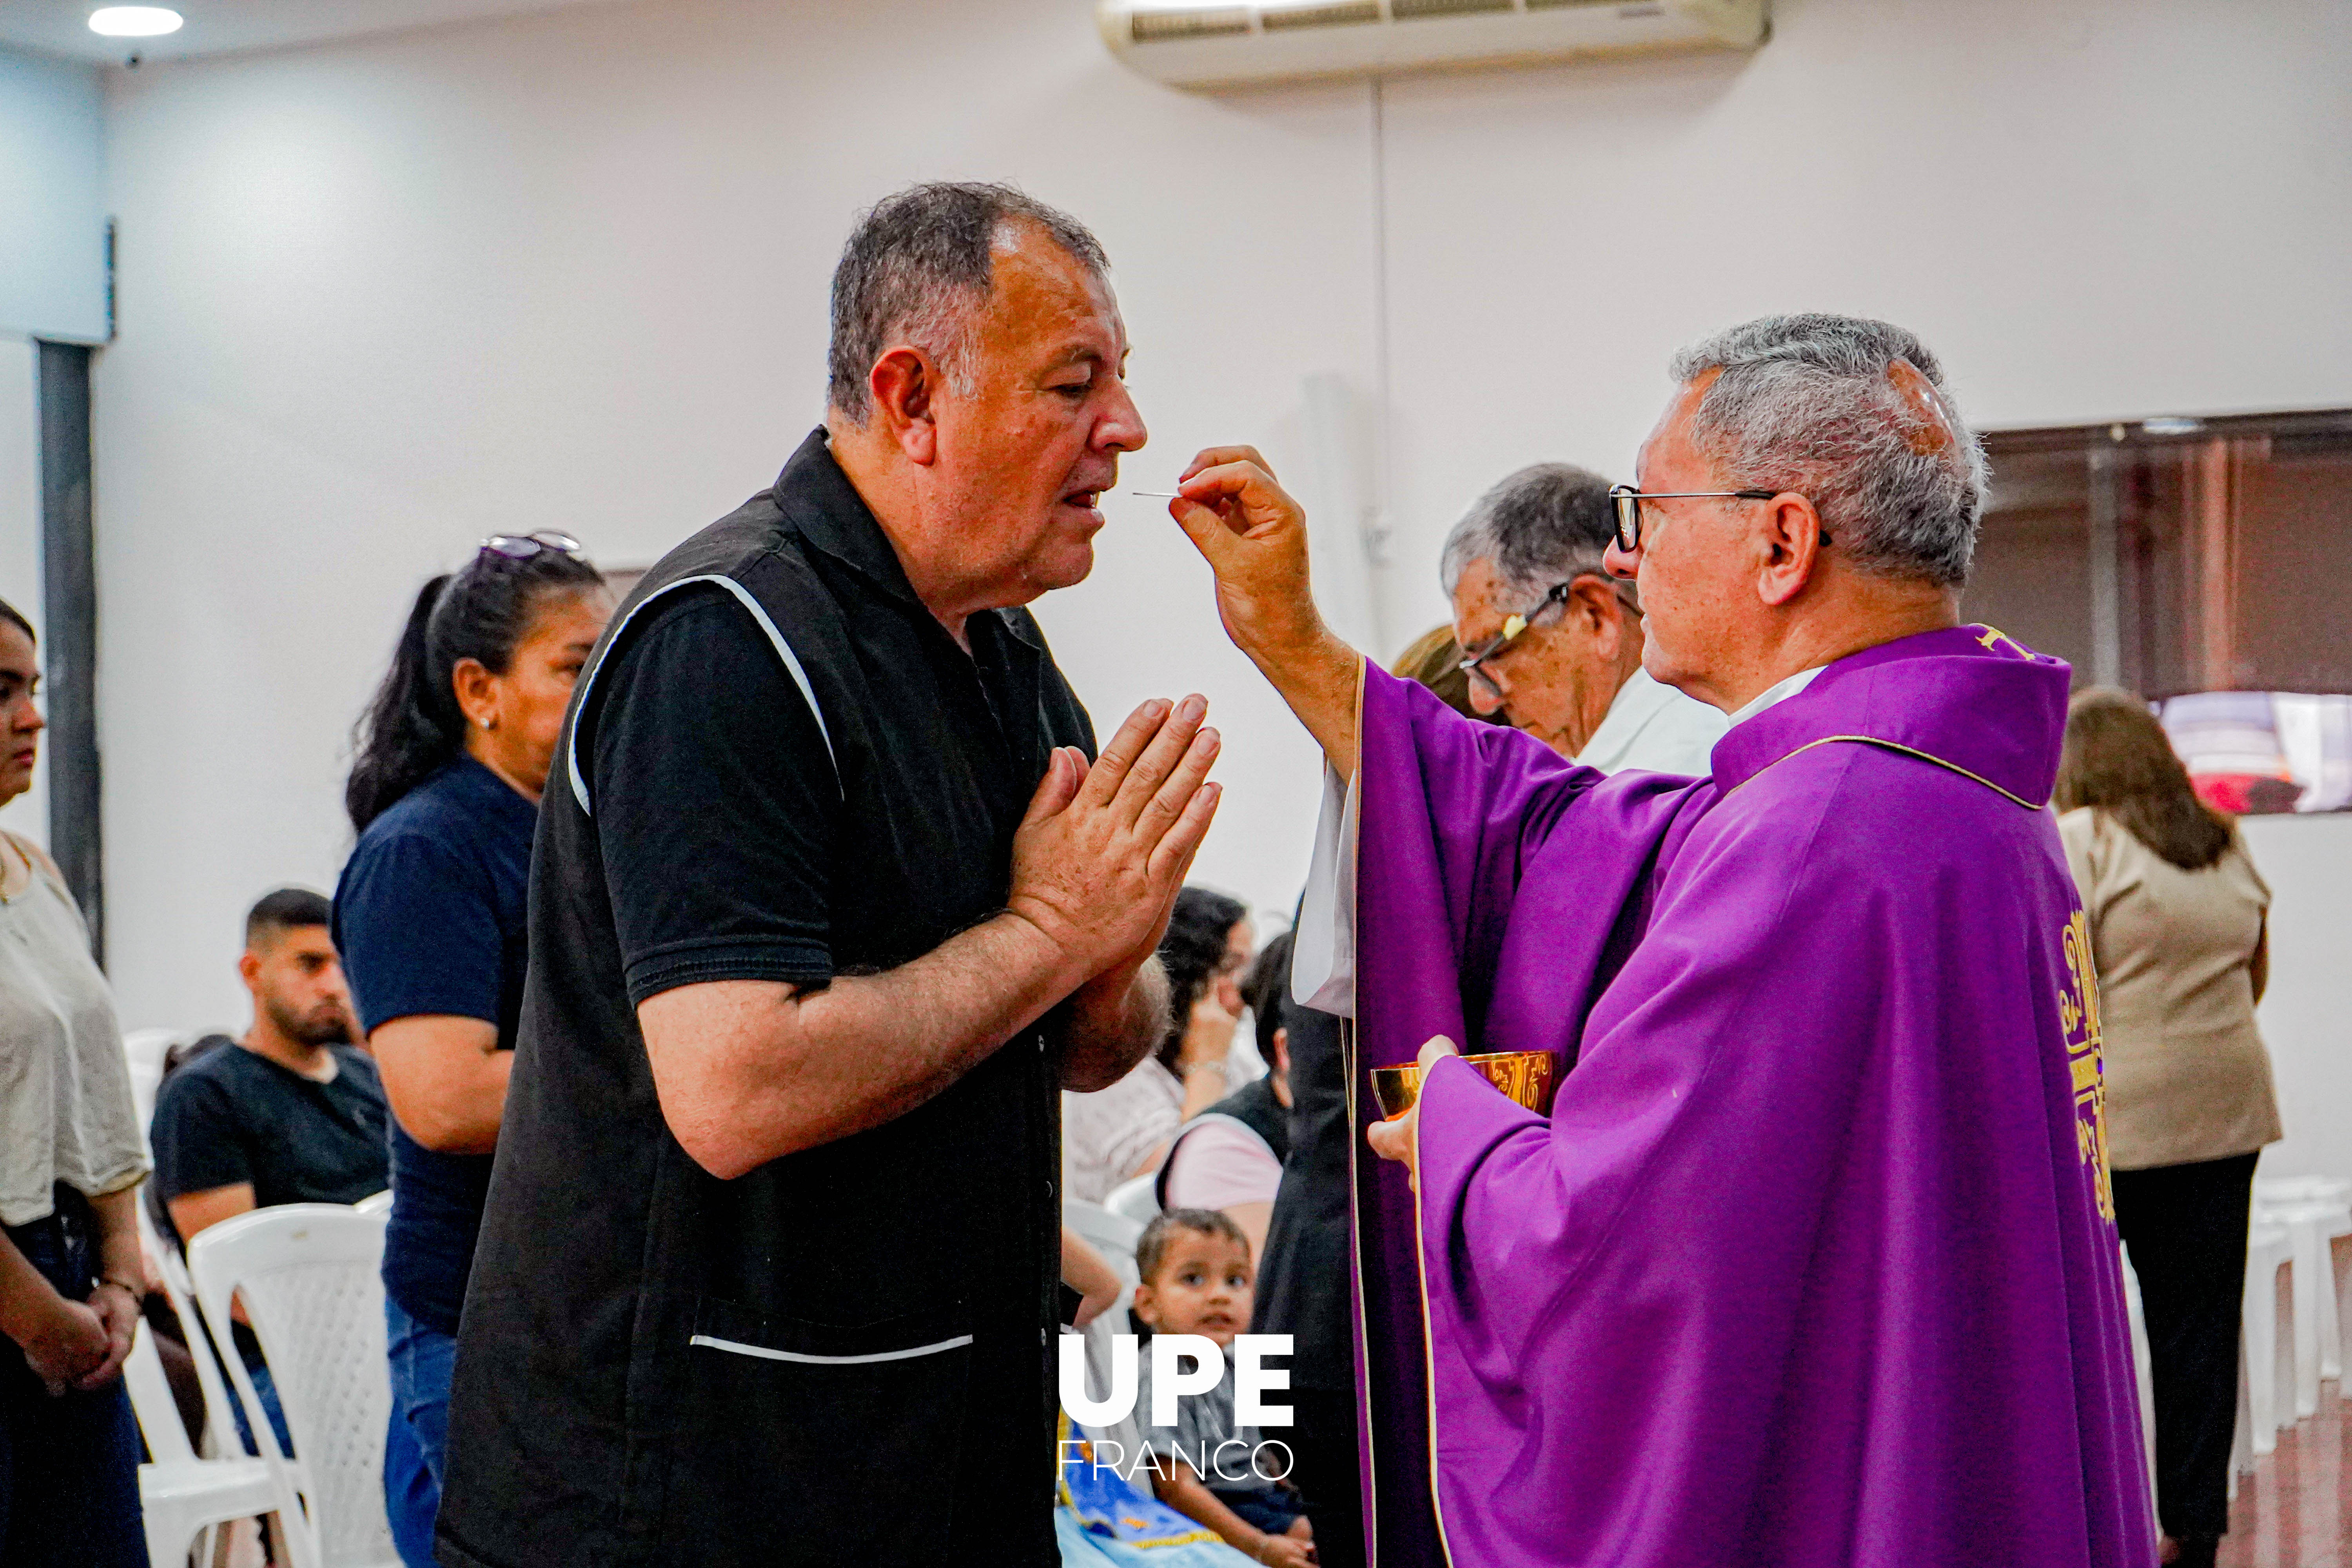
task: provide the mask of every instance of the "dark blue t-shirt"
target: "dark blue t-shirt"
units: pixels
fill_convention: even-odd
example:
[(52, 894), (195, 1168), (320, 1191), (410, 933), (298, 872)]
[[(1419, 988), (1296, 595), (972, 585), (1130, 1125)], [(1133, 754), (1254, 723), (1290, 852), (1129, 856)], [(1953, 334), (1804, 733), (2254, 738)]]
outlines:
[[(525, 984), (527, 885), (538, 808), (483, 765), (466, 756), (441, 769), (373, 822), (360, 837), (340, 879), (333, 905), (333, 934), (362, 1027), (370, 1032), (396, 1018), (425, 1015), (468, 1016), (495, 1024), (499, 1049), (511, 1050)], [(383, 1276), (387, 1293), (410, 1318), (445, 1333), (456, 1333), (494, 1156), (444, 1154), (426, 1149), (408, 1135), (394, 1115), (389, 1131), (394, 1203), (386, 1235)]]

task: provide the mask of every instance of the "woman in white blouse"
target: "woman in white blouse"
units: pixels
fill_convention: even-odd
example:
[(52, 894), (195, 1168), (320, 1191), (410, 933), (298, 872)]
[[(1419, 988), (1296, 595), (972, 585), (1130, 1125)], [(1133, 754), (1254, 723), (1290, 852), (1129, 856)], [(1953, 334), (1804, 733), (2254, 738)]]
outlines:
[[(22, 837), (0, 829), (0, 1562), (16, 1568), (145, 1568), (147, 1561), (137, 1483), (141, 1442), (120, 1374), (146, 1285), (132, 1203), (147, 1167), (113, 1008), (79, 910), (48, 856)], [(20, 613), (0, 601), (0, 805), (30, 787), (43, 721), (34, 700), (39, 674), (32, 627)]]

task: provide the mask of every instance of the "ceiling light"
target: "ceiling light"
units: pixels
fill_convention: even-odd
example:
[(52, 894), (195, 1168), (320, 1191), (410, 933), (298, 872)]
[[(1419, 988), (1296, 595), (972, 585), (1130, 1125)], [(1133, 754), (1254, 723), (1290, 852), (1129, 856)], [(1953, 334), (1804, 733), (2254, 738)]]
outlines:
[(160, 6), (123, 5), (103, 7), (92, 12), (87, 22), (91, 31), (108, 37), (149, 37), (163, 36), (178, 31), (183, 25), (183, 17), (177, 11)]

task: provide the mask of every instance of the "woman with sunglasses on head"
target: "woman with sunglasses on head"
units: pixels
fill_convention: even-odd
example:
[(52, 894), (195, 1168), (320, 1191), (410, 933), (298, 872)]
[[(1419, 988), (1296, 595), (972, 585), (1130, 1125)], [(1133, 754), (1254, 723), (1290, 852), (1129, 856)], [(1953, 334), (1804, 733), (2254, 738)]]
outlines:
[(358, 727), (345, 804), (359, 837), (336, 890), (333, 933), (393, 1113), (393, 1193), (383, 1267), (394, 1404), (385, 1464), (386, 1508), (404, 1563), (430, 1568), (457, 1331), (500, 1124), (524, 984), (528, 873), (537, 815), (572, 689), (614, 608), (604, 579), (568, 535), (544, 532), (489, 539), (467, 567), (427, 583), (413, 606), (391, 668)]
[[(137, 1476), (142, 1447), (121, 1374), (146, 1288), (135, 1222), (134, 1192), (148, 1170), (116, 1017), (81, 915), (55, 863), (28, 839), (0, 830), (0, 1563), (16, 1568), (142, 1568), (147, 1562)], [(31, 623), (0, 601), (0, 805), (21, 796), (31, 785), (44, 721), (35, 702), (40, 670)]]

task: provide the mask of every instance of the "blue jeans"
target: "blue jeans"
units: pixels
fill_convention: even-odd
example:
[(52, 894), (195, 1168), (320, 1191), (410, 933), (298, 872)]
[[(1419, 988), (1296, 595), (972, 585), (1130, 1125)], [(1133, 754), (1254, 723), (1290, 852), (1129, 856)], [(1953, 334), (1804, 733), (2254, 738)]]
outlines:
[(393, 1399), (384, 1461), (384, 1487), (388, 1520), (404, 1568), (435, 1568), (433, 1532), (442, 1485), (449, 1393), (457, 1340), (410, 1318), (388, 1295), (384, 1300)]
[[(142, 1444), (126, 1391), (120, 1378), (99, 1391), (50, 1396), (13, 1342), (0, 1338), (0, 1561), (12, 1568), (146, 1568), (148, 1562), (137, 1480)], [(73, 1301), (86, 1299), (94, 1284), (90, 1214), (81, 1195), (59, 1186), (57, 1213), (46, 1219), (6, 1229), (9, 1239), (52, 1287)]]
[[(281, 1454), (291, 1456), (294, 1451), (289, 1430), (274, 1385), (274, 1379), (266, 1363), (257, 1358), (246, 1361), (247, 1373), (277, 1438)], [(258, 1455), (259, 1450), (240, 1400), (235, 1398), (231, 1390), (230, 1409), (247, 1453)]]

